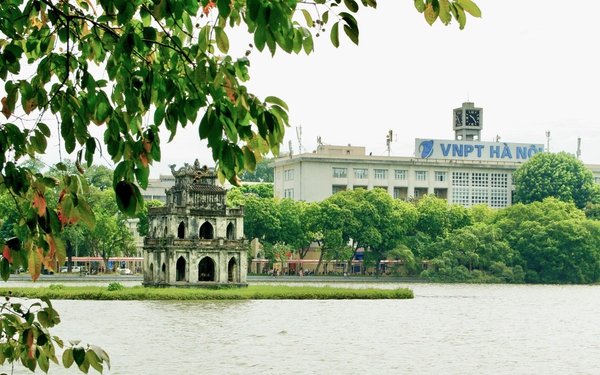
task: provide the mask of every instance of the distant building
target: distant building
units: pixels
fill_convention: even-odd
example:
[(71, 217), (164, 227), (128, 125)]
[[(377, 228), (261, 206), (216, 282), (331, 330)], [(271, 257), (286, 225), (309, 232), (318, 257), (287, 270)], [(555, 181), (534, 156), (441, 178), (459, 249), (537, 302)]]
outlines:
[[(416, 139), (414, 157), (380, 156), (367, 155), (364, 147), (319, 145), (315, 152), (278, 158), (274, 162), (274, 193), (276, 197), (308, 201), (320, 201), (340, 191), (361, 188), (368, 189), (383, 188), (395, 199), (419, 198), (424, 195), (432, 194), (439, 198), (468, 207), (478, 204), (486, 204), (493, 209), (510, 206), (513, 202), (514, 183), (512, 177), (515, 170), (535, 154), (544, 151), (544, 145), (494, 142), (480, 142), (483, 125), (483, 109), (475, 107), (473, 103), (467, 102), (453, 110), (453, 128), (455, 132), (455, 140)], [(600, 182), (600, 165), (586, 165), (594, 174), (596, 183)]]
[(149, 201), (155, 199), (161, 201), (164, 205), (166, 202), (166, 190), (172, 187), (175, 183), (175, 176), (166, 174), (168, 175), (161, 174), (158, 179), (148, 178), (148, 185), (146, 189), (141, 191), (145, 201)]

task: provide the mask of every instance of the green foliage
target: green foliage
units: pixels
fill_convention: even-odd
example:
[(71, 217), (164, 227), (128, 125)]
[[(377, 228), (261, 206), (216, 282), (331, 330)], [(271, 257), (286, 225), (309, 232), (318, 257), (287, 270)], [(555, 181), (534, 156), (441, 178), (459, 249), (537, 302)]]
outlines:
[(117, 282), (112, 282), (108, 285), (107, 290), (110, 291), (119, 291), (124, 289), (125, 287), (121, 284)]
[(261, 183), (259, 184), (244, 184), (238, 187), (232, 187), (227, 194), (227, 201), (228, 205), (233, 206), (239, 206), (245, 204), (245, 198), (248, 196), (254, 196), (260, 198), (274, 198), (274, 191), (273, 184), (267, 183)]
[(65, 285), (61, 284), (50, 284), (48, 288), (51, 290), (61, 290), (65, 289)]
[[(78, 343), (67, 345), (57, 337), (49, 334), (48, 329), (60, 323), (60, 316), (52, 306), (49, 299), (44, 296), (38, 296), (39, 300), (33, 300), (10, 297), (5, 297), (3, 302), (0, 306), (0, 324), (2, 328), (3, 335), (0, 341), (0, 365), (19, 363), (33, 372), (38, 368), (45, 373), (48, 373), (51, 362), (59, 365), (59, 360), (56, 355), (56, 349), (55, 345), (64, 350), (62, 357), (63, 365), (68, 368), (75, 362), (80, 370), (87, 373), (90, 366), (102, 373), (104, 366), (110, 367), (110, 360), (108, 355), (101, 349), (95, 346), (82, 346)], [(57, 293), (65, 289), (56, 287), (49, 289)], [(4, 296), (12, 292), (4, 290)]]
[[(259, 285), (241, 289), (237, 288), (214, 289), (198, 288), (173, 288), (163, 289), (136, 287), (125, 287), (121, 289), (110, 291), (103, 287), (84, 286), (80, 287), (75, 286), (60, 290), (50, 290), (46, 288), (15, 288), (12, 293), (16, 296), (26, 296), (30, 298), (41, 298), (84, 300), (212, 300), (297, 299), (405, 299), (414, 298), (413, 292), (407, 288), (389, 289), (382, 289), (368, 288), (362, 289), (340, 288), (327, 286), (323, 287), (299, 286), (285, 286), (279, 285), (273, 286)], [(1, 288), (0, 292), (5, 292)]]
[(154, 200), (146, 201), (144, 203), (144, 208), (139, 212), (135, 215), (138, 219), (137, 228), (138, 234), (144, 238), (147, 234), (149, 229), (148, 214), (148, 207), (159, 207), (164, 205), (160, 200), (152, 199)]
[(555, 153), (544, 152), (535, 155), (516, 170), (513, 176), (516, 188), (514, 198), (515, 203), (530, 203), (543, 200), (548, 197), (554, 197), (564, 202), (573, 203), (582, 210), (589, 202), (596, 203), (600, 197), (598, 187), (594, 182), (592, 172), (586, 168), (584, 164), (574, 156), (565, 152)]
[(431, 25), (439, 18), (444, 25), (448, 25), (453, 18), (458, 22), (461, 30), (464, 28), (467, 20), (466, 12), (475, 17), (481, 17), (481, 10), (470, 0), (459, 0), (455, 1), (443, 0), (415, 0), (414, 3), (415, 7), (419, 12), (424, 14), (425, 20)]
[(254, 172), (250, 172), (247, 170), (243, 171), (239, 178), (244, 182), (257, 182), (272, 183), (274, 178), (274, 168), (268, 165), (273, 162), (275, 158), (264, 158), (256, 163), (256, 168)]

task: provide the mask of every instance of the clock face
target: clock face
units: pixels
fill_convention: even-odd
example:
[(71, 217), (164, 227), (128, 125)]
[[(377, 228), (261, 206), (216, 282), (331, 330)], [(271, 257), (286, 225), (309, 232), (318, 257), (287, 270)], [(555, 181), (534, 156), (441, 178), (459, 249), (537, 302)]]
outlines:
[(466, 126), (480, 126), (480, 112), (477, 110), (466, 110), (465, 113), (465, 122)]
[(461, 126), (463, 125), (462, 116), (462, 110), (459, 110), (454, 112), (454, 126), (457, 127)]

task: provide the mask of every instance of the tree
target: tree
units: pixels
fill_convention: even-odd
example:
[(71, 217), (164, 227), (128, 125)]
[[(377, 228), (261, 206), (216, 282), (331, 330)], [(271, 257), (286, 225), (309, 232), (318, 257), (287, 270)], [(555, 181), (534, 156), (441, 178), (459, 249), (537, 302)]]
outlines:
[(268, 165), (273, 162), (275, 158), (264, 158), (256, 164), (256, 168), (254, 172), (245, 171), (244, 170), (240, 176), (241, 182), (268, 182), (272, 183), (274, 179), (274, 168)]
[(589, 202), (596, 203), (599, 198), (599, 191), (594, 181), (592, 172), (587, 169), (583, 163), (574, 156), (565, 152), (555, 153), (537, 153), (514, 172), (514, 179), (516, 188), (514, 198), (515, 203), (529, 203), (542, 200), (548, 197), (554, 197), (565, 202), (573, 202), (578, 208), (583, 209)]
[[(39, 276), (43, 264), (51, 269), (54, 258), (63, 264), (66, 250), (59, 236), (60, 228), (83, 221), (93, 229), (97, 220), (85, 198), (90, 184), (82, 177), (85, 165), (90, 168), (103, 143), (110, 159), (116, 164), (112, 184), (119, 211), (131, 217), (142, 208), (143, 200), (140, 190), (147, 188), (151, 162), (161, 160), (161, 131), (173, 139), (178, 129), (192, 123), (199, 123), (199, 137), (206, 140), (213, 153), (219, 177), (238, 185), (238, 174), (245, 169), (253, 171), (266, 153), (277, 155), (289, 122), (287, 104), (273, 95), (262, 99), (248, 92), (244, 84), (249, 78), (247, 56), (235, 59), (229, 55), (227, 27), (244, 26), (253, 38), (253, 45), (259, 51), (296, 53), (313, 51), (313, 34), (331, 22), (330, 39), (334, 46), (340, 46), (339, 29), (343, 30), (352, 42), (358, 44), (359, 28), (354, 15), (361, 7), (355, 0), (309, 3), (297, 1), (217, 0), (188, 1), (184, 0), (101, 0), (97, 1), (5, 0), (0, 2), (0, 68), (2, 113), (8, 121), (0, 125), (0, 194), (7, 192), (18, 201), (20, 224), (29, 233), (23, 246), (17, 241), (1, 241), (4, 255), (0, 269), (4, 280), (8, 277), (10, 264), (27, 266), (34, 280)], [(17, 164), (26, 155), (36, 158), (45, 153), (55, 125), (44, 123), (50, 117), (55, 119), (61, 142), (68, 154), (75, 154), (78, 173), (70, 173), (62, 162), (55, 166), (60, 172), (60, 178), (50, 178)], [(463, 29), (466, 21), (465, 11), (475, 17), (482, 15), (479, 8), (469, 0), (444, 1), (416, 0), (415, 5), (430, 25), (438, 19), (446, 25), (454, 18)], [(59, 199), (56, 207), (47, 207), (45, 193), (57, 188)], [(102, 141), (93, 137), (88, 130), (92, 124), (104, 128)], [(363, 0), (362, 8), (376, 7), (375, 0)]]
[(432, 195), (427, 195), (418, 200), (417, 207), (419, 216), (416, 229), (429, 236), (433, 241), (438, 237), (445, 237), (448, 230), (448, 205), (445, 200), (439, 199)]
[(511, 249), (519, 254), (517, 260), (524, 268), (529, 282), (559, 283), (590, 283), (600, 281), (600, 257), (598, 237), (600, 226), (597, 220), (587, 220), (583, 212), (575, 207), (575, 203), (566, 203), (554, 198), (547, 198), (542, 202), (535, 202), (527, 205), (519, 204), (508, 207), (497, 214), (495, 225), (501, 230)]
[(373, 236), (371, 242), (368, 242), (368, 252), (365, 246), (366, 252), (365, 256), (367, 265), (369, 259), (374, 260), (376, 275), (380, 274), (380, 265), (381, 261), (387, 259), (389, 252), (398, 248), (405, 235), (413, 230), (417, 223), (418, 215), (416, 208), (412, 204), (399, 200), (394, 200), (384, 189), (374, 189), (366, 193), (367, 200), (376, 208), (378, 215), (378, 219), (374, 226), (379, 234), (378, 236)]
[(152, 199), (154, 200), (146, 201), (144, 203), (144, 209), (138, 212), (136, 216), (139, 220), (137, 224), (137, 230), (139, 235), (143, 237), (147, 235), (149, 229), (148, 214), (148, 207), (159, 207), (164, 205), (160, 200)]

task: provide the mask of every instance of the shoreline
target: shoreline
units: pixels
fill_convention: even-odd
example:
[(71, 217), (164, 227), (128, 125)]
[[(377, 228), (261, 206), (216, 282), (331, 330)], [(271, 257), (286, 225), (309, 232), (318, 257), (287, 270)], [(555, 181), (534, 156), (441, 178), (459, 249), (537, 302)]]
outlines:
[[(377, 278), (374, 276), (349, 276), (351, 277), (318, 275), (298, 277), (300, 276), (280, 276), (276, 277), (270, 276), (253, 276), (246, 277), (249, 284), (258, 283), (287, 282), (317, 283), (330, 282), (334, 283), (338, 282), (347, 283), (427, 283), (428, 281), (420, 279), (417, 277), (398, 277), (384, 276)], [(141, 286), (144, 277), (140, 275), (120, 275), (114, 274), (92, 275), (64, 274), (42, 275), (34, 282), (28, 273), (18, 275), (12, 274), (8, 280), (0, 285), (9, 285), (12, 281), (21, 283), (26, 282), (37, 283), (72, 282), (88, 282), (92, 283), (99, 282), (139, 282)]]

